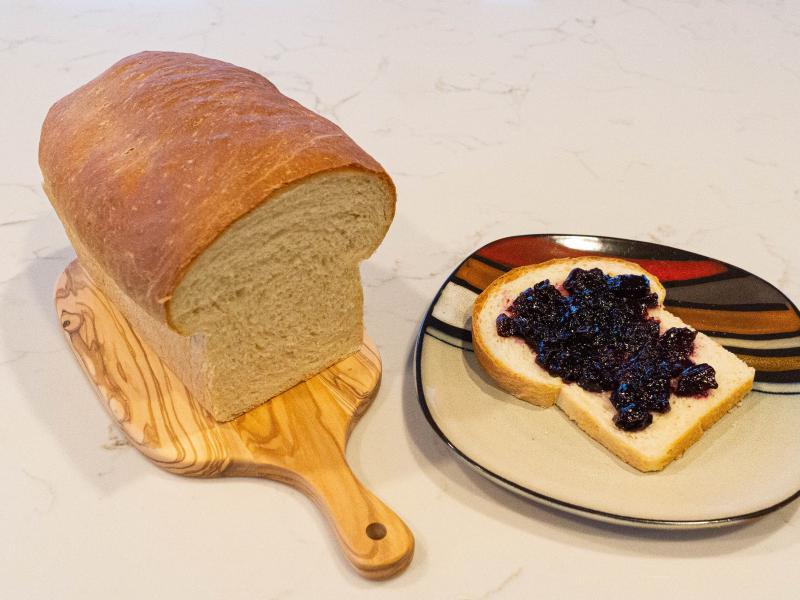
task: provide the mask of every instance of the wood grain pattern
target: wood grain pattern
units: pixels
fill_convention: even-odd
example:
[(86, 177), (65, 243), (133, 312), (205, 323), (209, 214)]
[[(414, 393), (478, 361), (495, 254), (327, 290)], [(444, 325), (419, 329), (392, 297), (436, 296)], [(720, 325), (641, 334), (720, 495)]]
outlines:
[(380, 382), (381, 366), (377, 350), (367, 337), (359, 352), (231, 422), (218, 423), (193, 401), (185, 387), (161, 360), (139, 339), (126, 320), (75, 261), (61, 274), (56, 287), (56, 310), (71, 347), (107, 409), (134, 446), (158, 466), (173, 473), (192, 477), (249, 476), (280, 480), (305, 492), (319, 507), (330, 521), (345, 555), (360, 575), (372, 579), (388, 578), (401, 572), (410, 562), (414, 551), (414, 536), (399, 517), (361, 485), (345, 461), (345, 446), (352, 427), (367, 407)]

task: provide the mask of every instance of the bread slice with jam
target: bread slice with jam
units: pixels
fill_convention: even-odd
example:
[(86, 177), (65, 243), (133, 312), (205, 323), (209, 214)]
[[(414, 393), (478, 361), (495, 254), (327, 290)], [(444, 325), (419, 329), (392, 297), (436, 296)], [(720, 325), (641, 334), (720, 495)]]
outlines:
[(694, 396), (678, 396), (673, 388), (669, 394), (669, 408), (667, 412), (653, 414), (652, 423), (637, 431), (624, 430), (615, 423), (617, 412), (610, 391), (588, 391), (575, 382), (566, 382), (550, 373), (536, 362), (537, 355), (530, 343), (518, 336), (503, 336), (498, 333), (498, 316), (507, 314), (513, 302), (521, 293), (546, 280), (559, 289), (574, 269), (599, 269), (607, 276), (630, 275), (646, 276), (655, 298), (646, 315), (658, 321), (661, 335), (671, 328), (691, 328), (662, 307), (666, 291), (657, 278), (635, 263), (606, 257), (582, 257), (556, 260), (517, 268), (498, 278), (481, 293), (474, 304), (472, 320), (473, 347), (479, 363), (501, 388), (521, 399), (542, 407), (557, 405), (585, 432), (621, 459), (641, 471), (658, 471), (677, 458), (750, 391), (754, 376), (754, 370), (703, 333), (697, 332), (690, 360), (696, 364), (706, 363), (714, 368), (717, 387)]

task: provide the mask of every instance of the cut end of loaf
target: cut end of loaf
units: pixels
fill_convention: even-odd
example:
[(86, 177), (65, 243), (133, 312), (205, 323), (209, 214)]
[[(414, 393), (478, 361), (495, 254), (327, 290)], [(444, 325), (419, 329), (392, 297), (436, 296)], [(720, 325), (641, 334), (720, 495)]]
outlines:
[(218, 421), (232, 419), (359, 350), (363, 336), (363, 299), (358, 265), (380, 244), (391, 219), (393, 191), (384, 179), (371, 174), (345, 170), (316, 175), (285, 189), (230, 227), (193, 263), (168, 304), (170, 319), (178, 332), (203, 346), (203, 387), (194, 393)]
[[(655, 416), (652, 424), (642, 431), (630, 432), (619, 430), (613, 423), (615, 411), (610, 401), (610, 393), (591, 393), (574, 383), (564, 384), (560, 378), (552, 376), (535, 363), (535, 354), (523, 340), (498, 336), (496, 329), (496, 319), (522, 291), (545, 279), (555, 284), (562, 282), (573, 268), (599, 268), (609, 275), (642, 274), (648, 277), (662, 305), (666, 292), (657, 278), (634, 263), (622, 260), (597, 257), (586, 257), (574, 259), (558, 259), (512, 270), (494, 281), (476, 300), (473, 311), (473, 347), (480, 364), (502, 389), (521, 399), (540, 406), (550, 406), (555, 403), (586, 433), (621, 459), (641, 471), (658, 471), (683, 454), (703, 433), (746, 395), (752, 387), (754, 370), (702, 333), (698, 333), (692, 358), (696, 363), (707, 362), (716, 368), (718, 387), (702, 398), (671, 398), (672, 411)], [(687, 327), (681, 320), (659, 307), (651, 310), (651, 315), (660, 321), (662, 332), (671, 327)]]

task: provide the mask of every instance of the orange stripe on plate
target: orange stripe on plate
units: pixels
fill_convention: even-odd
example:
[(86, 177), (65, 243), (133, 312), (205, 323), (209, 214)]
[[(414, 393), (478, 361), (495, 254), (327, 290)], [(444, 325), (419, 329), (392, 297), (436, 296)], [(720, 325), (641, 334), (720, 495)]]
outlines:
[(470, 258), (460, 267), (456, 274), (457, 277), (482, 290), (486, 288), (489, 284), (499, 277), (504, 274), (504, 271), (497, 269), (477, 260)]
[(742, 334), (765, 334), (794, 332), (800, 329), (800, 319), (794, 311), (739, 311), (709, 310), (694, 308), (689, 308), (670, 306), (669, 311), (697, 329), (711, 331)]
[(800, 370), (800, 357), (796, 356), (786, 357), (770, 357), (754, 356), (736, 353), (738, 357), (750, 366), (761, 371), (781, 371)]

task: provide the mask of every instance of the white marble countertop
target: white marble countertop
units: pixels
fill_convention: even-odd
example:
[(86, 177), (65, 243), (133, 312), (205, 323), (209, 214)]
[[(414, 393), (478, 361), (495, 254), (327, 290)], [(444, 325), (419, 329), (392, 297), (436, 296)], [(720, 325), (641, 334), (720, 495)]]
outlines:
[[(800, 586), (797, 503), (741, 528), (691, 533), (633, 531), (569, 517), (517, 498), (460, 466), (425, 422), (417, 403), (410, 358), (420, 320), (439, 284), (466, 253), (500, 236), (528, 232), (594, 233), (661, 242), (724, 260), (760, 275), (800, 302), (800, 251), (796, 240), (800, 209), (800, 11), (797, 3), (594, 1), (291, 2), (279, 3), (72, 1), (4, 2), (0, 10), (0, 71), (3, 75), (0, 135), (0, 303), (0, 385), (3, 399), (0, 534), (0, 595), (4, 598), (412, 598), (467, 599), (547, 597), (796, 597)], [(269, 480), (185, 480), (160, 471), (127, 446), (102, 409), (62, 338), (51, 303), (54, 280), (74, 254), (38, 183), (37, 146), (40, 125), (50, 104), (122, 57), (143, 49), (181, 49), (223, 59), (262, 72), (289, 95), (341, 125), (393, 174), (399, 190), (398, 214), (386, 241), (363, 267), (367, 326), (383, 353), (383, 388), (351, 439), (347, 456), (359, 478), (403, 517), (417, 536), (416, 557), (403, 576), (378, 584), (359, 579), (340, 556), (327, 525), (312, 504), (295, 490)]]

